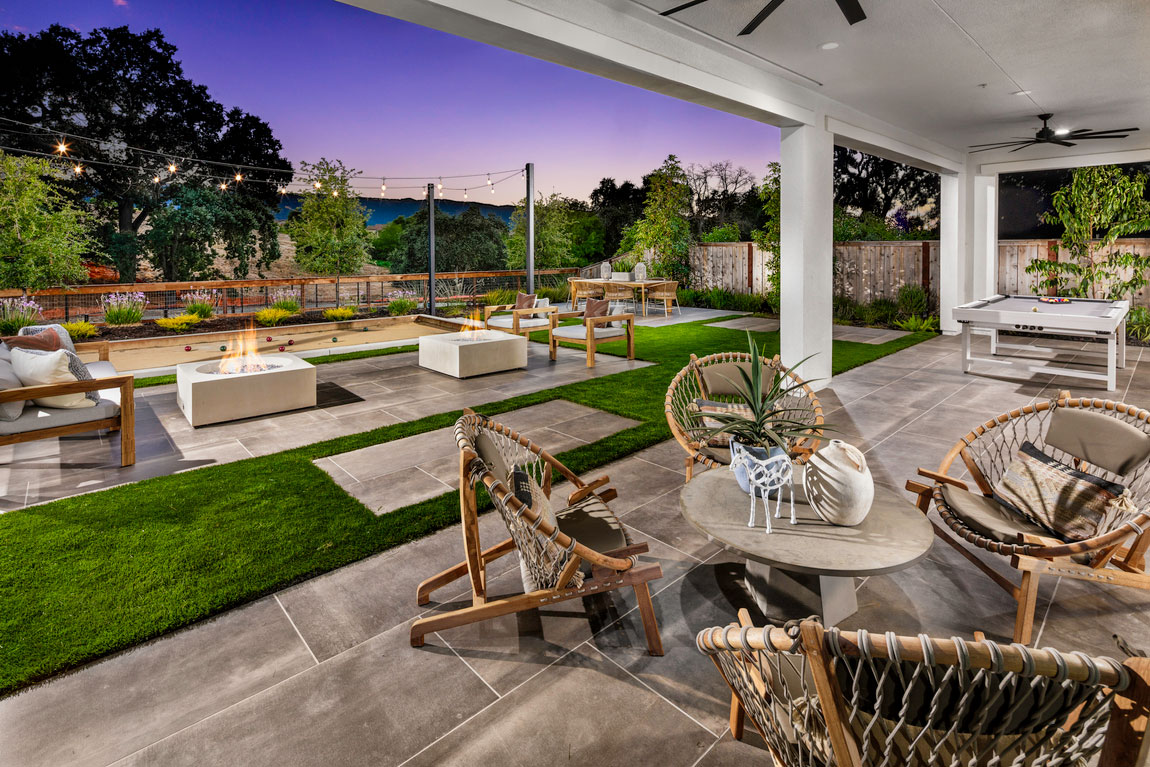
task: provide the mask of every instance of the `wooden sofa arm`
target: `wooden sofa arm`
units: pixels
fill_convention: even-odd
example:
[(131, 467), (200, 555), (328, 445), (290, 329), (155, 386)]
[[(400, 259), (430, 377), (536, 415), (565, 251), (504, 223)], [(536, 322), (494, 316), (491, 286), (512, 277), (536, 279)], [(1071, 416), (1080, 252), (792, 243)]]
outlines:
[(96, 352), (100, 361), (109, 361), (110, 357), (110, 342), (106, 340), (95, 341), (78, 343), (74, 344), (77, 355), (86, 352)]
[(0, 391), (0, 402), (30, 400), (62, 395), (119, 388), (126, 397), (130, 397), (134, 389), (134, 375), (118, 375), (98, 379), (77, 381), (22, 387)]
[(585, 318), (586, 323), (590, 325), (599, 325), (616, 321), (623, 321), (634, 322), (634, 314), (626, 313), (628, 314), (621, 314), (600, 316)]

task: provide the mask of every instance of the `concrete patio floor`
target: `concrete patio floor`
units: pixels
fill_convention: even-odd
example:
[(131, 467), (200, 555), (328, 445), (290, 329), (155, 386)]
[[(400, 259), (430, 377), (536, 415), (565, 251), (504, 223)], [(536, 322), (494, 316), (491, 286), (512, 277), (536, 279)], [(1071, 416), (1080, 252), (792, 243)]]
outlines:
[[(699, 629), (730, 622), (740, 606), (755, 611), (741, 583), (743, 563), (700, 537), (678, 513), (684, 453), (668, 441), (605, 467), (620, 495), (611, 505), (636, 540), (647, 540), (665, 576), (651, 585), (666, 656), (649, 658), (632, 594), (621, 591), (432, 635), (418, 651), (408, 645), (408, 627), (424, 610), (415, 604), (415, 584), (462, 558), (458, 526), (339, 569), (0, 701), (0, 760), (6, 765), (310, 765), (599, 764), (722, 765), (770, 763), (753, 735), (740, 744), (725, 733), (728, 689), (693, 641)], [(865, 448), (876, 481), (898, 489), (919, 465), (934, 468), (954, 440), (976, 423), (1062, 389), (1140, 404), (1150, 403), (1150, 369), (1140, 365), (1141, 349), (1132, 349), (1114, 394), (1042, 375), (1020, 382), (960, 374), (957, 338), (940, 337), (835, 377), (820, 394), (828, 419), (843, 438)], [(977, 629), (996, 639), (1008, 639), (1015, 610), (1010, 598), (940, 541), (924, 561), (904, 571), (858, 581), (859, 611), (840, 625), (849, 628), (968, 637)], [(1049, 578), (1041, 588), (1035, 645), (1116, 656), (1112, 633), (1138, 639), (1150, 636), (1150, 594)], [(509, 556), (488, 570), (493, 592), (518, 588), (516, 560)], [(479, 527), (486, 543), (505, 538), (499, 518), (485, 514)], [(434, 597), (452, 602), (464, 596), (461, 582)], [(606, 429), (595, 411), (579, 415)], [(430, 612), (452, 606), (433, 600)]]

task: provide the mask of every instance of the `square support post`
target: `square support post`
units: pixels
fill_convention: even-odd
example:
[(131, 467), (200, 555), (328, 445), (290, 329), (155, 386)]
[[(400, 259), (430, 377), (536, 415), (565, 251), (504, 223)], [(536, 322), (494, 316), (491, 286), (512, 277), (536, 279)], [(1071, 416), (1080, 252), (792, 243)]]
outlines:
[(973, 229), (971, 261), (973, 290), (972, 301), (998, 293), (998, 177), (994, 175), (978, 175), (973, 178), (974, 190)]
[(939, 301), (940, 325), (943, 332), (953, 334), (959, 332), (959, 324), (953, 319), (952, 312), (954, 307), (973, 299), (966, 299), (970, 292), (965, 288), (969, 275), (965, 255), (967, 239), (965, 230), (968, 220), (965, 193), (971, 187), (968, 174), (960, 172), (940, 174), (940, 190)]
[(782, 361), (790, 367), (809, 357), (797, 372), (817, 389), (828, 385), (832, 368), (833, 218), (833, 135), (820, 126), (803, 125), (782, 129), (780, 151), (781, 173), (781, 248), (780, 269), (781, 305), (780, 328)]

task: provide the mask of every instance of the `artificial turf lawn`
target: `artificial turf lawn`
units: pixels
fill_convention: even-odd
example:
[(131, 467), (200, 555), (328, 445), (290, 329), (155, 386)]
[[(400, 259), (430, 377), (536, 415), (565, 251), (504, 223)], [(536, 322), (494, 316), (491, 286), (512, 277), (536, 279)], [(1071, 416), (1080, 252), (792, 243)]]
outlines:
[[(312, 460), (452, 425), (462, 411), (452, 411), (274, 454), (162, 477), (0, 515), (0, 695), (41, 679), (204, 618), (290, 584), (431, 533), (458, 520), (458, 493), (452, 492), (378, 517), (339, 487)], [(479, 406), (482, 413), (492, 415), (555, 399), (564, 399), (637, 420), (639, 425), (558, 455), (578, 475), (670, 438), (663, 405), (666, 388), (691, 355), (746, 349), (746, 332), (690, 323), (654, 328), (636, 328), (636, 356), (657, 364)], [(834, 341), (833, 370), (836, 374), (918, 343), (933, 334), (914, 334), (880, 345)], [(754, 334), (772, 356), (778, 349), (778, 333)], [(625, 355), (623, 340), (599, 345), (602, 353)]]
[[(348, 361), (407, 352), (417, 351), (418, 345), (404, 345), (379, 349), (366, 350), (306, 358), (308, 362), (314, 365)], [(176, 374), (167, 374), (156, 376), (137, 378), (134, 383), (135, 388), (145, 388), (176, 383)]]

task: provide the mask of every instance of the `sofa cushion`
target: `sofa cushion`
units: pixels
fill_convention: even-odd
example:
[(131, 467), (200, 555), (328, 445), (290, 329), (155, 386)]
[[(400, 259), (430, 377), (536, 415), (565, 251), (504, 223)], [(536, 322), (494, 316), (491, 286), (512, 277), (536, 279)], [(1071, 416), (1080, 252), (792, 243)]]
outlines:
[[(741, 394), (744, 388), (740, 369), (750, 374), (750, 362), (740, 361), (730, 361), (706, 365), (700, 367), (701, 374), (707, 397), (712, 398), (719, 396), (737, 396)], [(766, 365), (762, 365), (762, 372), (764, 388), (768, 386), (775, 371)]]
[(1010, 544), (1019, 543), (1018, 534), (1022, 532), (1050, 538), (1050, 532), (1031, 521), (1005, 507), (993, 498), (974, 493), (949, 484), (942, 484), (942, 496), (951, 512), (969, 527), (985, 537), (998, 542)]
[(1119, 476), (1126, 476), (1150, 459), (1150, 435), (1133, 425), (1118, 418), (1082, 408), (1058, 407), (1053, 410), (1045, 441), (1046, 445), (1055, 448)]
[[(547, 327), (551, 321), (545, 317), (520, 316), (518, 325), (520, 329)], [(488, 322), (489, 327), (493, 327), (503, 329), (512, 329), (514, 326), (514, 317), (507, 315), (491, 317)]]
[(120, 410), (118, 403), (111, 400), (101, 399), (93, 407), (83, 408), (47, 408), (29, 404), (19, 418), (13, 421), (0, 421), (0, 435), (5, 436), (30, 432), (44, 429), (102, 420), (119, 414)]
[[(93, 379), (106, 378), (120, 374), (114, 367), (111, 362), (105, 361), (96, 361), (85, 364)], [(98, 391), (100, 398), (111, 401), (118, 405), (120, 404), (121, 396), (120, 388), (116, 387)]]
[[(93, 378), (87, 367), (77, 355), (64, 349), (49, 352), (29, 349), (15, 349), (12, 353), (12, 363), (17, 376), (25, 386), (32, 386), (88, 380)], [(99, 402), (99, 392), (91, 391), (38, 398), (34, 400), (37, 406), (55, 408), (91, 408)]]
[[(586, 341), (586, 324), (575, 325), (563, 326), (555, 329), (554, 336), (558, 338)], [(597, 342), (605, 339), (624, 336), (626, 332), (624, 328), (598, 326), (594, 332)]]
[(46, 325), (34, 325), (21, 328), (18, 332), (20, 336), (37, 334), (45, 330), (50, 329), (54, 330), (59, 338), (61, 347), (71, 352), (75, 353), (75, 346), (67, 330), (61, 324), (50, 324)]
[(0, 360), (7, 361), (11, 362), (11, 355), (10, 348), (0, 340)]
[(53, 351), (64, 348), (59, 334), (53, 328), (44, 328), (38, 333), (4, 337), (3, 341), (9, 349), (24, 348), (45, 351)]
[[(0, 390), (6, 390), (20, 388), (24, 385), (16, 374), (11, 362), (6, 359), (0, 359)], [(16, 421), (25, 410), (26, 400), (20, 400), (0, 403), (0, 421)]]

